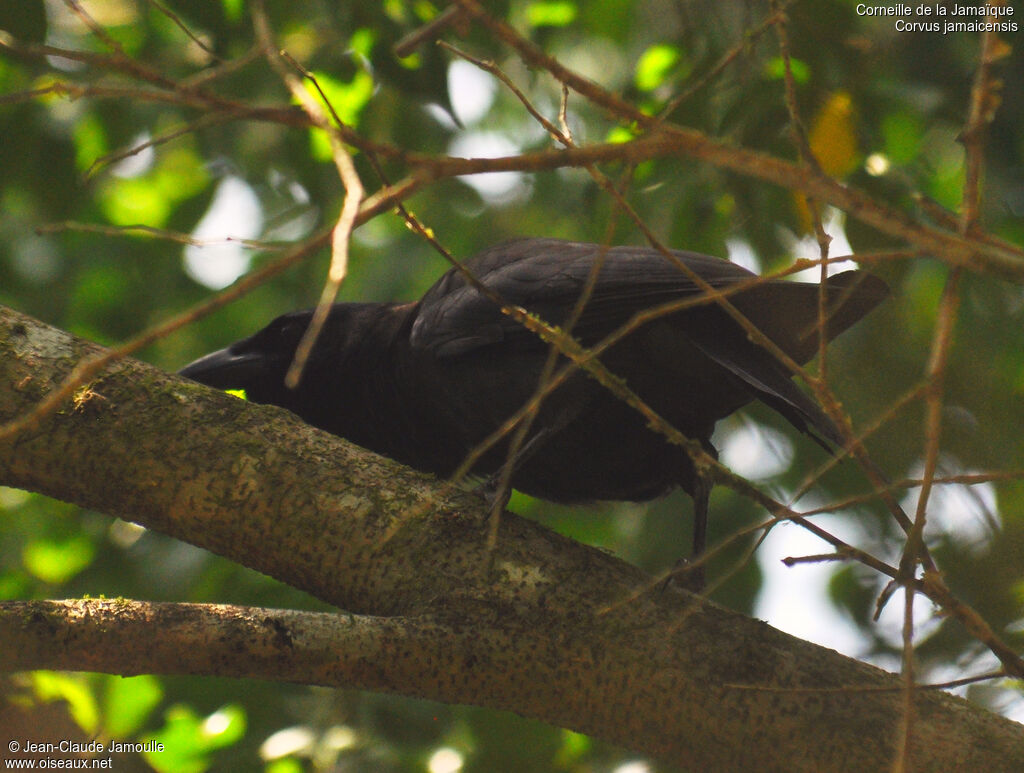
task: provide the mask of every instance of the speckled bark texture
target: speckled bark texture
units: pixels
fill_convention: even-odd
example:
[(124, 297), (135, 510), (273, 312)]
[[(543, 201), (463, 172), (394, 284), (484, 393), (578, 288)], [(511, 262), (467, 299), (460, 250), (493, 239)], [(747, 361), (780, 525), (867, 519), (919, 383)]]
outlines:
[[(903, 705), (897, 678), (677, 591), (639, 593), (650, 579), (634, 567), (506, 513), (493, 555), (486, 550), (485, 505), (473, 495), (446, 491), (438, 482), (306, 426), (281, 410), (247, 404), (128, 359), (106, 370), (66, 405), (16, 437), (0, 439), (0, 484), (32, 490), (128, 519), (202, 547), (291, 584), (351, 613), (337, 616), (230, 609), (81, 602), (87, 605), (0, 605), (0, 662), (11, 668), (87, 668), (116, 672), (211, 673), (344, 685), (505, 709), (599, 737), (693, 770), (867, 771), (889, 769)], [(913, 759), (918, 770), (1024, 771), (1024, 728), (944, 694), (919, 694)], [(99, 348), (0, 307), (0, 423), (28, 411), (83, 358)], [(842, 690), (875, 686), (894, 691)]]

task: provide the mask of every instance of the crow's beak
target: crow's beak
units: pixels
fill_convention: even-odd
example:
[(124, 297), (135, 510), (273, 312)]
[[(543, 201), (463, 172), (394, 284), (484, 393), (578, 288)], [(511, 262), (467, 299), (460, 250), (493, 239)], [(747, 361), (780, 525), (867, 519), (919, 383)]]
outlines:
[(233, 353), (229, 347), (209, 354), (191, 363), (179, 371), (179, 375), (209, 386), (222, 389), (244, 388), (260, 374), (265, 364), (263, 355), (256, 353)]

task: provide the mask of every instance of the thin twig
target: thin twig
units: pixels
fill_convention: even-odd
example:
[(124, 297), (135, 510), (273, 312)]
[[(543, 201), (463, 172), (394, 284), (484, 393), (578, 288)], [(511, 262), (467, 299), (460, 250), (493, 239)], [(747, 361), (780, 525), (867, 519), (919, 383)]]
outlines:
[[(722, 686), (727, 688), (734, 689), (763, 692), (796, 693), (888, 693), (900, 691), (905, 687), (885, 687), (874, 685), (854, 685), (818, 688), (812, 687), (793, 687), (757, 684), (744, 684), (730, 683)], [(932, 690), (944, 690), (1007, 677), (1005, 671), (994, 671), (986, 673), (938, 683), (915, 684), (913, 689), (917, 691)]]
[[(330, 267), (321, 295), (310, 322), (299, 343), (293, 360), (285, 376), (285, 385), (292, 390), (298, 386), (305, 365), (314, 347), (347, 272), (349, 243), (364, 193), (364, 189), (351, 156), (334, 127), (343, 125), (313, 75), (284, 52), (275, 49), (272, 32), (261, 0), (253, 4), (253, 16), (258, 37), (268, 61), (316, 126), (326, 132), (331, 145), (332, 155), (345, 191), (342, 209), (332, 233), (332, 249)], [(322, 105), (313, 98), (283, 60), (287, 62), (306, 79), (311, 81), (330, 110), (330, 117)]]
[(767, 17), (762, 20), (757, 26), (744, 31), (742, 38), (736, 45), (720, 58), (718, 62), (699, 78), (694, 81), (685, 92), (681, 93), (669, 101), (659, 114), (659, 119), (666, 122), (673, 112), (700, 90), (712, 82), (734, 61), (744, 52), (751, 48), (758, 38), (779, 21), (788, 9), (797, 0), (782, 0)]
[(196, 247), (205, 247), (227, 243), (236, 243), (249, 248), (267, 251), (280, 251), (287, 247), (286, 243), (241, 238), (230, 236), (213, 239), (198, 239), (188, 234), (157, 228), (143, 224), (131, 224), (119, 226), (108, 226), (89, 223), (63, 222), (43, 225), (35, 229), (38, 234), (69, 232), (93, 233), (113, 237), (122, 237), (128, 234), (136, 234)]
[[(883, 427), (891, 421), (911, 403), (923, 396), (925, 388), (923, 383), (910, 389), (890, 404), (885, 411), (868, 424), (864, 425), (854, 439), (855, 444), (861, 445)], [(791, 497), (791, 504), (797, 502), (809, 491), (816, 481), (820, 479), (850, 454), (849, 449), (843, 448), (836, 454), (828, 458), (816, 469), (809, 473), (799, 485)], [(882, 491), (890, 488), (890, 483), (883, 481), (877, 481), (873, 492), (869, 496), (873, 498), (877, 497)]]
[(425, 24), (400, 39), (392, 48), (393, 53), (399, 58), (405, 58), (411, 55), (419, 46), (428, 41), (435, 39), (450, 26), (458, 24), (463, 12), (457, 5), (450, 5)]
[(229, 114), (214, 114), (205, 115), (178, 128), (151, 138), (128, 148), (104, 155), (94, 160), (83, 176), (88, 180), (93, 176), (97, 170), (105, 166), (109, 166), (138, 154), (148, 149), (156, 147), (205, 128), (225, 123), (235, 119)]

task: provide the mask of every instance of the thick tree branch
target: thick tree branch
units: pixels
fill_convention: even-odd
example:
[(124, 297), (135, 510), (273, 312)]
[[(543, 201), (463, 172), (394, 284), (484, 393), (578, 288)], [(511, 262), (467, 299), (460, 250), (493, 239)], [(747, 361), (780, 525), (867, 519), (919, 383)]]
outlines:
[[(486, 551), (485, 503), (306, 426), (281, 410), (252, 405), (175, 378), (142, 363), (125, 359), (80, 391), (64, 410), (0, 444), (0, 484), (21, 487), (120, 516), (204, 547), (291, 584), (360, 616), (102, 602), (17, 606), (0, 608), (0, 659), (8, 668), (65, 667), (123, 672), (213, 673), (358, 686), (447, 701), (502, 708), (589, 733), (694, 769), (879, 770), (893, 757), (901, 705), (897, 678), (676, 591), (647, 593), (620, 603), (650, 580), (636, 568), (510, 515), (503, 516), (495, 552)], [(1024, 733), (1020, 726), (944, 694), (920, 692), (912, 757), (920, 769), (1024, 770)], [(98, 347), (0, 307), (0, 422), (26, 411)], [(211, 641), (218, 630), (243, 647), (223, 649)], [(160, 643), (171, 633), (178, 637), (173, 653)], [(130, 655), (116, 656), (128, 640), (136, 643)]]
[(385, 691), (444, 696), (453, 689), (439, 690), (436, 683), (441, 676), (461, 680), (463, 640), (471, 631), (461, 631), (421, 618), (378, 617), (219, 605), (138, 602), (121, 599), (0, 602), (0, 651), (11, 654), (6, 666), (13, 671), (46, 668), (108, 672), (131, 675), (155, 672), (260, 679)]

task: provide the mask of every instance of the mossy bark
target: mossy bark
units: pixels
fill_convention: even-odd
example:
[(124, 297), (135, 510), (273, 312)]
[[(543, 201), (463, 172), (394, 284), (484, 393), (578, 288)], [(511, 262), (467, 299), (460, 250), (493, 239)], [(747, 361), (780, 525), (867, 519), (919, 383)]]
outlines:
[[(304, 425), (285, 411), (250, 404), (190, 383), (134, 360), (121, 360), (75, 393), (75, 398), (14, 436), (0, 437), (0, 484), (28, 489), (124, 518), (190, 542), (305, 590), (349, 613), (337, 616), (210, 606), (93, 602), (0, 603), (0, 660), (7, 669), (75, 668), (123, 673), (211, 673), (351, 686), (509, 710), (599, 737), (693, 770), (867, 771), (889, 769), (904, 705), (898, 678), (676, 590), (659, 591), (642, 572), (612, 557), (557, 535), (509, 513), (502, 518), (496, 549), (487, 549), (486, 506), (481, 500)], [(1024, 728), (941, 692), (918, 693), (912, 759), (919, 770), (1024, 770)], [(0, 423), (24, 415), (98, 347), (0, 306)]]

